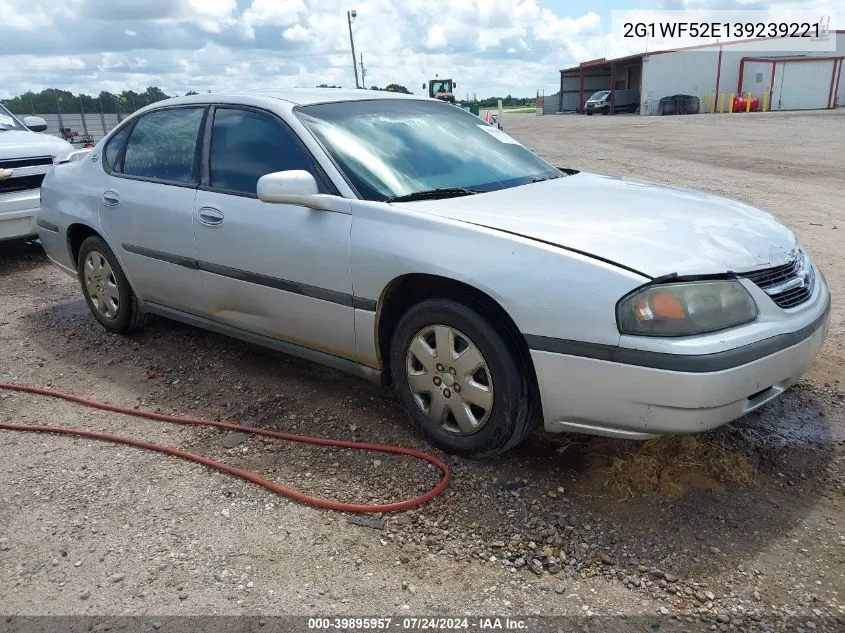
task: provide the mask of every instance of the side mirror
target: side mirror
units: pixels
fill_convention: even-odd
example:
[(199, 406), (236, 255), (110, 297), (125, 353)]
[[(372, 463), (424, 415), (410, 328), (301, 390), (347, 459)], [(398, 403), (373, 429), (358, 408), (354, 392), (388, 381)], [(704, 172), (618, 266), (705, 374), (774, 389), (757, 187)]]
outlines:
[(422, 89), (425, 89), (426, 88), (426, 84), (422, 84)]
[(312, 174), (303, 170), (287, 170), (264, 175), (257, 181), (257, 194), (259, 199), (265, 203), (286, 204), (306, 207), (311, 209), (328, 210), (334, 208), (330, 201), (335, 197), (320, 195), (318, 185)]
[(46, 120), (40, 117), (32, 116), (28, 116), (23, 119), (24, 125), (30, 130), (34, 132), (42, 132), (47, 130), (47, 124)]

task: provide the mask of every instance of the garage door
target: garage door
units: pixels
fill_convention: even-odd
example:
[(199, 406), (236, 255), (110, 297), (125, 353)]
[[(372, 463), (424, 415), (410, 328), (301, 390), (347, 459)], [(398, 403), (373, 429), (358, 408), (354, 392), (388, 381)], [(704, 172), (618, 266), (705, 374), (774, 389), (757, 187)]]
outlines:
[(834, 70), (838, 69), (838, 60), (832, 59), (814, 61), (790, 61), (777, 63), (775, 71), (774, 94), (772, 101), (772, 110), (778, 110), (825, 109), (829, 107), (832, 77), (835, 77)]

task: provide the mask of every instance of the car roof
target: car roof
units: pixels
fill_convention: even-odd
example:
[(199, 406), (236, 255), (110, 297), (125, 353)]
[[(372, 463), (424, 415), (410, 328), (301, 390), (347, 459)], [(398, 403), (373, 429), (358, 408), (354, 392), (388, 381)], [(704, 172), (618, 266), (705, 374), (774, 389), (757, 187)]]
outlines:
[(307, 105), (322, 103), (384, 99), (432, 100), (428, 97), (387, 91), (342, 89), (330, 88), (292, 88), (275, 90), (249, 90), (229, 91), (206, 93), (181, 97), (175, 97), (154, 103), (147, 107), (196, 103), (222, 102), (227, 103), (251, 103), (257, 101), (284, 101), (294, 105)]

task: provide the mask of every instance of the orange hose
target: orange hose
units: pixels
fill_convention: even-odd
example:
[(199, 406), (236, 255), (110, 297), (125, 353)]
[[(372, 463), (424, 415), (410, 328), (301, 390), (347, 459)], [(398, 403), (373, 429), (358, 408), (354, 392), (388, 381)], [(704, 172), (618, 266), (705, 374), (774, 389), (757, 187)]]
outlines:
[(235, 476), (306, 504), (326, 509), (355, 513), (379, 513), (403, 511), (426, 503), (445, 490), (451, 482), (451, 472), (447, 464), (435, 456), (417, 450), (383, 444), (367, 443), (306, 436), (251, 427), (236, 423), (218, 422), (140, 410), (84, 398), (56, 390), (26, 385), (0, 382), (0, 389), (30, 393), (63, 399), (93, 408), (165, 422), (184, 425), (206, 426), (246, 432), (294, 442), (405, 455), (426, 461), (440, 469), (443, 475), (439, 483), (423, 495), (397, 502), (384, 504), (354, 504), (309, 495), (265, 479), (249, 471), (243, 470), (198, 454), (167, 446), (116, 435), (73, 428), (6, 423), (0, 422), (0, 429), (19, 431), (72, 435), (127, 445), (163, 453), (198, 463)]

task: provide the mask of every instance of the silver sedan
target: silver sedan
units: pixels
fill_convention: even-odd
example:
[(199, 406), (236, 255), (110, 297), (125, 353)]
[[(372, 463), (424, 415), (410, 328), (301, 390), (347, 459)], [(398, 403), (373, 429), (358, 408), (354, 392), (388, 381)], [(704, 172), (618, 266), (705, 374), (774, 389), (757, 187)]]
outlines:
[(392, 386), (413, 425), (437, 446), (468, 458), (497, 455), (517, 445), (536, 427), (634, 439), (707, 430), (737, 418), (771, 400), (801, 378), (818, 353), (827, 333), (830, 297), (824, 278), (792, 233), (769, 214), (740, 203), (702, 193), (551, 165), (508, 135), (461, 108), (428, 98), (336, 89), (286, 92), (280, 95), (198, 95), (159, 102), (130, 116), (81, 160), (52, 168), (43, 181), (38, 233), (50, 260), (78, 279), (93, 316), (109, 331), (125, 335), (156, 314), (313, 360)]

